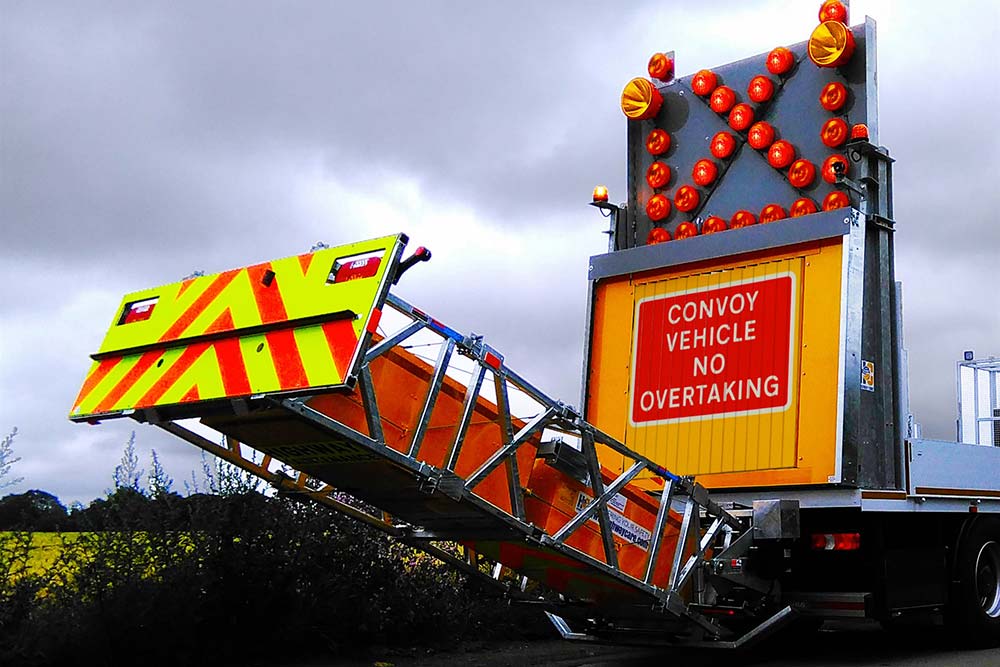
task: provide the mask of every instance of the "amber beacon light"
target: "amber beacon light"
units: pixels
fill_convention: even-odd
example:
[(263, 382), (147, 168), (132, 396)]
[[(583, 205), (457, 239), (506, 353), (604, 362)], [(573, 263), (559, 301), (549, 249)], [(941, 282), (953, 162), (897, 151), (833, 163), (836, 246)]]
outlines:
[(607, 187), (602, 185), (598, 185), (594, 187), (592, 201), (596, 203), (604, 202), (608, 202), (609, 198), (609, 195)]
[(855, 40), (849, 28), (839, 21), (825, 21), (816, 27), (809, 39), (807, 49), (810, 60), (818, 66), (832, 68), (846, 64), (852, 56), (855, 46)]
[(624, 114), (631, 120), (645, 120), (653, 118), (658, 114), (663, 102), (661, 94), (650, 80), (640, 77), (636, 77), (626, 84), (621, 96), (621, 107)]

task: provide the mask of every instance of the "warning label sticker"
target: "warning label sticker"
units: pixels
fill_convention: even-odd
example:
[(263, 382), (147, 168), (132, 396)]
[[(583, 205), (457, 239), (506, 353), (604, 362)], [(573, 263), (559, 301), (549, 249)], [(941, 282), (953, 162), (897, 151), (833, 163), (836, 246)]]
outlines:
[(791, 401), (792, 338), (795, 295), (794, 274), (782, 273), (748, 281), (726, 283), (709, 288), (650, 297), (637, 303), (635, 338), (633, 349), (630, 417), (633, 425), (637, 426), (786, 409)]
[[(609, 515), (612, 532), (624, 540), (638, 546), (644, 550), (648, 550), (651, 538), (651, 532), (614, 509), (615, 505), (614, 498), (609, 503)], [(580, 492), (577, 499), (576, 508), (578, 514), (584, 510), (591, 502), (592, 498), (584, 493)], [(624, 510), (624, 497), (619, 494), (615, 498), (622, 498), (621, 505)], [(596, 516), (588, 520), (598, 524)]]

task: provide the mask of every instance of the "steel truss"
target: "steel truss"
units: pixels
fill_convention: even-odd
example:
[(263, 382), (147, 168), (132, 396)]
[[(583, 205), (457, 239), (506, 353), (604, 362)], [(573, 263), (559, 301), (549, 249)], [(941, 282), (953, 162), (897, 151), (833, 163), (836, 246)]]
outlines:
[[(339, 440), (347, 441), (408, 472), (426, 495), (443, 495), (458, 504), (470, 506), (504, 530), (508, 540), (524, 542), (563, 555), (639, 594), (651, 612), (663, 619), (682, 620), (685, 627), (697, 626), (705, 639), (730, 640), (733, 633), (699, 610), (707, 605), (705, 567), (715, 554), (738, 555), (735, 550), (749, 541), (734, 538), (748, 534), (746, 523), (712, 501), (706, 489), (689, 477), (675, 475), (586, 422), (577, 410), (548, 396), (504, 364), (503, 356), (475, 335), (464, 336), (390, 293), (385, 303), (409, 320), (403, 327), (365, 349), (356, 387), (363, 403), (368, 433), (360, 432), (309, 406), (310, 396), (290, 397), (270, 396), (254, 397), (271, 409), (285, 410)], [(500, 583), (501, 566), (486, 565), (483, 557), (468, 549), (459, 555), (437, 545), (435, 541), (461, 539), (461, 532), (410, 524), (405, 517), (372, 510), (331, 486), (266, 455), (258, 463), (236, 439), (226, 437), (220, 445), (170, 420), (155, 425), (271, 483), (281, 493), (312, 500), (361, 521), (418, 548), (463, 571), (514, 593), (527, 585), (523, 578), (518, 587)], [(595, 500), (554, 532), (547, 532), (526, 520), (516, 455), (522, 446), (541, 437), (543, 431), (577, 438), (586, 464), (586, 480)], [(432, 332), (440, 339), (440, 348), (408, 451), (403, 453), (386, 445), (379, 410), (379, 399), (368, 364), (393, 348), (401, 346), (419, 332)], [(642, 577), (634, 577), (619, 568), (608, 502), (644, 470), (665, 479)], [(474, 364), (463, 402), (461, 415), (443, 467), (434, 467), (418, 459), (434, 407), (456, 351)], [(501, 439), (499, 446), (474, 473), (463, 479), (454, 472), (487, 373), (493, 384)], [(499, 466), (506, 467), (511, 512), (499, 508), (475, 493), (478, 485)], [(567, 539), (590, 520), (596, 518), (603, 545), (602, 559), (569, 546)], [(607, 485), (603, 481), (598, 456), (598, 444), (624, 457), (623, 472)], [(510, 413), (510, 391), (520, 391), (540, 407), (537, 415), (521, 422)], [(663, 535), (671, 509), (683, 512), (680, 533), (672, 553), (664, 553)], [(668, 585), (653, 585), (653, 574), (662, 557), (672, 559)], [(550, 612), (550, 618), (561, 632), (569, 626), (564, 619)], [(557, 596), (557, 600), (571, 605), (584, 603)], [(568, 631), (568, 639), (584, 636)]]

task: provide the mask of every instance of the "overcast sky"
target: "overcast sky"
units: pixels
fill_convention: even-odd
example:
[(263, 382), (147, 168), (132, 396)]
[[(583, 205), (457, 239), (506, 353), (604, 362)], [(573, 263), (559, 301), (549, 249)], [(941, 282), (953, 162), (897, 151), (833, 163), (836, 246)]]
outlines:
[[(319, 239), (334, 245), (401, 230), (435, 255), (407, 276), (399, 294), (462, 330), (484, 333), (516, 369), (553, 395), (578, 404), (588, 256), (604, 251), (603, 220), (587, 204), (593, 184), (607, 183), (615, 200), (624, 200), (626, 122), (617, 104), (624, 82), (643, 73), (650, 53), (675, 49), (679, 76), (806, 39), (815, 24), (819, 1), (576, 2), (66, 2), (0, 0), (0, 406), (0, 431), (16, 427), (17, 474), (26, 480), (13, 491), (42, 487), (69, 501), (88, 501), (106, 491), (129, 431), (135, 428), (143, 458), (154, 447), (178, 483), (200, 464), (195, 448), (125, 419), (92, 426), (70, 424), (65, 417), (123, 293), (180, 279), (195, 270), (215, 271), (306, 251)], [(1000, 37), (1000, 12), (992, 1), (853, 1), (852, 24), (873, 15), (879, 28), (880, 141), (894, 154), (898, 278), (905, 282), (905, 332), (911, 360), (912, 406), (928, 437), (955, 439), (955, 363), (964, 349), (1000, 356), (1000, 197), (998, 193), (1000, 98), (993, 54)]]

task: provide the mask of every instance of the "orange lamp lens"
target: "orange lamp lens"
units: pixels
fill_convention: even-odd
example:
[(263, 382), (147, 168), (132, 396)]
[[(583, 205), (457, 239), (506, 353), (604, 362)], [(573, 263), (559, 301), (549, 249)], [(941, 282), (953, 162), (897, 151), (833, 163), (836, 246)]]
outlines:
[(714, 162), (706, 159), (701, 159), (696, 162), (692, 171), (692, 178), (696, 185), (703, 186), (707, 186), (714, 182), (718, 174), (718, 170)]
[(684, 221), (679, 224), (675, 230), (674, 234), (674, 238), (679, 240), (680, 239), (689, 238), (698, 235), (698, 230), (696, 225), (692, 222), (688, 221)]
[(638, 77), (631, 80), (625, 87), (621, 96), (621, 107), (624, 114), (631, 120), (644, 120), (652, 118), (658, 114), (663, 102), (662, 96), (650, 80)]
[(692, 77), (691, 86), (696, 95), (703, 97), (707, 96), (716, 88), (717, 82), (717, 77), (714, 72), (707, 70), (701, 70)]
[(819, 99), (822, 106), (825, 110), (833, 112), (840, 110), (847, 101), (848, 93), (846, 86), (839, 82), (831, 82), (824, 87), (822, 91)]
[(844, 156), (840, 155), (832, 155), (824, 161), (821, 171), (822, 179), (829, 183), (836, 183), (837, 170), (834, 165), (839, 163), (844, 165), (840, 172), (846, 176), (849, 170), (849, 164)]
[(736, 96), (734, 91), (730, 88), (726, 86), (718, 86), (712, 93), (710, 99), (710, 106), (712, 110), (719, 114), (726, 113), (732, 108), (736, 101)]
[(656, 161), (651, 164), (646, 173), (646, 178), (647, 182), (651, 188), (656, 189), (663, 188), (669, 181), (671, 173), (670, 167), (666, 164), (662, 162)]
[(711, 216), (706, 219), (702, 226), (702, 234), (705, 235), (725, 231), (728, 229), (726, 221), (723, 218), (715, 216)]
[(679, 211), (688, 212), (696, 208), (700, 201), (700, 195), (698, 190), (691, 186), (686, 185), (679, 188), (675, 195), (674, 204)]
[(820, 23), (828, 21), (837, 21), (846, 24), (848, 23), (848, 11), (846, 6), (838, 0), (826, 0), (821, 7), (818, 15)]
[(848, 207), (851, 204), (848, 196), (845, 192), (837, 190), (830, 193), (824, 198), (822, 205), (822, 210), (827, 211)]
[(810, 60), (819, 67), (835, 68), (845, 64), (851, 59), (855, 46), (855, 41), (851, 30), (839, 21), (830, 20), (822, 23), (815, 28), (808, 41), (807, 50)]
[(749, 131), (747, 140), (751, 147), (757, 150), (764, 150), (771, 146), (775, 139), (775, 132), (773, 126), (763, 120), (752, 125)]
[(833, 118), (824, 123), (820, 133), (821, 141), (828, 147), (835, 148), (845, 143), (848, 137), (848, 124), (841, 118)]
[(593, 202), (607, 202), (609, 199), (609, 195), (607, 187), (602, 185), (599, 185), (594, 187), (593, 194)]
[(674, 63), (665, 53), (655, 53), (650, 59), (648, 63), (648, 72), (651, 78), (657, 79), (663, 81), (669, 81), (673, 78), (674, 68)]
[(730, 227), (733, 229), (737, 229), (747, 227), (756, 224), (756, 217), (752, 212), (745, 210), (738, 210), (732, 217), (730, 221)]
[(783, 219), (787, 217), (786, 211), (779, 204), (770, 204), (765, 206), (760, 215), (760, 223), (768, 223)]
[(863, 139), (865, 140), (869, 139), (869, 130), (865, 124), (857, 124), (851, 127), (850, 138), (853, 140)]
[(795, 201), (790, 208), (790, 215), (794, 218), (812, 214), (817, 212), (816, 204), (810, 198), (800, 198)]
[(748, 86), (747, 93), (750, 100), (756, 103), (761, 103), (770, 100), (774, 93), (774, 84), (772, 80), (763, 75), (759, 75), (752, 78)]
[(754, 112), (752, 107), (745, 103), (741, 103), (734, 106), (731, 111), (729, 117), (729, 124), (731, 128), (737, 131), (744, 131), (752, 125), (754, 121)]
[(736, 141), (732, 134), (723, 131), (717, 133), (711, 141), (710, 150), (713, 156), (719, 159), (725, 159), (731, 156), (735, 150), (736, 146)]
[(770, 52), (767, 58), (766, 65), (769, 72), (775, 75), (783, 75), (792, 69), (795, 64), (795, 56), (790, 50), (784, 47), (777, 47)]
[(671, 240), (671, 235), (667, 230), (661, 227), (653, 227), (647, 236), (646, 244), (651, 245), (666, 242)]
[(664, 130), (660, 129), (654, 129), (648, 135), (646, 141), (646, 147), (648, 152), (653, 155), (660, 155), (669, 150), (671, 143), (670, 135)]
[(791, 165), (788, 172), (788, 179), (792, 186), (798, 189), (802, 189), (810, 186), (815, 179), (816, 173), (816, 168), (814, 164), (808, 160), (803, 158), (794, 161)]
[(671, 207), (670, 201), (665, 194), (656, 194), (649, 199), (646, 206), (646, 211), (647, 215), (651, 220), (656, 221), (664, 219), (670, 213)]
[(795, 148), (791, 143), (785, 140), (778, 140), (772, 144), (768, 151), (768, 161), (771, 166), (777, 169), (782, 169), (790, 165), (795, 160)]

